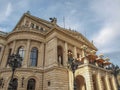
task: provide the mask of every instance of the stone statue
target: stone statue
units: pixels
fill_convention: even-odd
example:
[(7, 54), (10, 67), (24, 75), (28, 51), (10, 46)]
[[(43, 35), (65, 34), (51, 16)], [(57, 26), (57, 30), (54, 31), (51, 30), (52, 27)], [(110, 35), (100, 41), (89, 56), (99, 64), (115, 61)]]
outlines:
[(51, 22), (51, 23), (56, 24), (57, 22), (57, 18), (53, 17), (54, 18), (49, 18)]

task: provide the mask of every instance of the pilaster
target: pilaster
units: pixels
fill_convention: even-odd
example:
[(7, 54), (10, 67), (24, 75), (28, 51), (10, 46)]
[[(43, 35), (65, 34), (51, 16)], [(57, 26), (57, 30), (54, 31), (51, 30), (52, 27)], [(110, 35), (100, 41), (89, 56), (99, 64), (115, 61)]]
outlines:
[(18, 86), (19, 90), (26, 90), (26, 88), (24, 84), (26, 83), (24, 81), (23, 83), (23, 87), (22, 84), (22, 79), (21, 79), (19, 80), (18, 81)]
[(64, 66), (67, 66), (68, 58), (68, 46), (67, 42), (65, 42), (65, 46), (64, 55)]
[(111, 90), (110, 86), (111, 87), (110, 85), (109, 78), (108, 74), (106, 74), (106, 75), (106, 81), (105, 79), (106, 82), (107, 90)]
[(57, 38), (54, 38), (52, 39), (45, 44), (45, 67), (49, 67), (58, 66), (57, 55)]
[(99, 71), (98, 74), (97, 78), (98, 86), (99, 90), (103, 90), (103, 86), (101, 78), (101, 75)]
[(114, 90), (118, 90), (118, 89), (115, 76), (113, 74), (112, 76), (113, 82), (113, 86)]
[(55, 47), (54, 51), (55, 59), (55, 63), (58, 64), (57, 59), (57, 40), (59, 39), (55, 38), (54, 37), (55, 42), (54, 40), (55, 46), (53, 47)]
[(69, 90), (73, 90), (73, 82), (74, 84), (73, 80), (74, 80), (72, 71), (68, 70), (69, 76)]
[(38, 52), (38, 65), (36, 66), (41, 67), (45, 64), (43, 63), (45, 59), (44, 60), (45, 56), (44, 53), (45, 55), (44, 51), (45, 53), (45, 48), (44, 43), (41, 43), (40, 46), (40, 48)]
[(25, 57), (23, 61), (23, 67), (27, 67), (28, 66), (30, 61), (29, 58), (30, 50), (30, 46), (31, 40), (28, 40), (27, 43), (26, 52), (25, 53)]
[(92, 77), (92, 74), (89, 69), (86, 71), (85, 77), (86, 85), (86, 90), (94, 90)]
[(14, 40), (13, 43), (12, 47), (12, 51), (11, 54), (15, 54), (17, 52), (15, 52), (16, 40)]
[(0, 58), (0, 66), (1, 64), (3, 55), (5, 47), (6, 46), (1, 46), (2, 50), (1, 48), (1, 52), (0, 55), (1, 53)]
[(9, 50), (8, 51), (9, 47), (10, 46), (6, 45), (5, 49), (1, 63), (1, 67), (5, 67), (7, 63)]

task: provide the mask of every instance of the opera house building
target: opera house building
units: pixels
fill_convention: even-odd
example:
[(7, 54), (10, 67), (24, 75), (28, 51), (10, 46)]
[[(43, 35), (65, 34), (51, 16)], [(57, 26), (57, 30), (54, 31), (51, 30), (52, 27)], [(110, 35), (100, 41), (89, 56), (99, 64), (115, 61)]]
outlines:
[[(116, 80), (114, 76), (109, 69), (110, 61), (109, 62), (107, 58), (104, 58), (102, 54), (100, 55), (96, 55), (97, 49), (87, 38), (80, 33), (76, 31), (70, 29), (66, 29), (61, 27), (57, 24), (57, 19), (55, 18), (51, 18), (47, 21), (32, 15), (29, 13), (25, 13), (18, 22), (17, 24), (12, 31), (8, 33), (0, 31), (0, 90), (117, 90)], [(10, 58), (12, 54), (14, 56), (18, 54), (18, 55), (22, 58), (21, 65), (14, 70), (10, 65)], [(17, 57), (13, 57), (14, 59), (17, 60)]]

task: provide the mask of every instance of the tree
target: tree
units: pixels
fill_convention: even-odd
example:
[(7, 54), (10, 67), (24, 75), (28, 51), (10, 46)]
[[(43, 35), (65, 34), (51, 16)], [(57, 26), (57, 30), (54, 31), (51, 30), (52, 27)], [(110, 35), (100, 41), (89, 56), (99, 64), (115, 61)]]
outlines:
[[(111, 64), (110, 71), (111, 69), (112, 73), (115, 77), (117, 85), (118, 88), (120, 88), (119, 84), (118, 83), (117, 77), (120, 72), (120, 69), (118, 65)], [(120, 89), (118, 89), (119, 90), (120, 90)]]

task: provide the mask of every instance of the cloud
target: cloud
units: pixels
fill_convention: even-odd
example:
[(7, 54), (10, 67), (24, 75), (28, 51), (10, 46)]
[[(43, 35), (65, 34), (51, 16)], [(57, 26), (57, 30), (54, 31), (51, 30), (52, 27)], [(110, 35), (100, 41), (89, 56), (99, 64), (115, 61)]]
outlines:
[(116, 52), (120, 50), (119, 47), (120, 49), (119, 43), (120, 45), (120, 40), (117, 39), (120, 38), (120, 13), (119, 9), (120, 11), (120, 1), (118, 0), (101, 0), (99, 1), (93, 0), (93, 2), (91, 2), (91, 7), (90, 7), (92, 12), (95, 14), (95, 18), (100, 19), (98, 20), (102, 20), (103, 26), (99, 29), (98, 33), (97, 31), (93, 37), (93, 41), (94, 39), (95, 44), (99, 49), (99, 50), (104, 52), (105, 53)]
[[(108, 27), (104, 27), (101, 29), (100, 30), (98, 33), (97, 32), (95, 36), (94, 34), (94, 40), (96, 44), (96, 45), (100, 47), (100, 46), (103, 47), (108, 47), (111, 45), (109, 44), (114, 45), (110, 43), (116, 42), (116, 41), (120, 34), (118, 31), (119, 30), (114, 27), (109, 27), (111, 26)], [(118, 41), (118, 43), (119, 43), (119, 42)]]
[[(0, 9), (0, 14), (1, 12), (0, 17), (0, 30), (8, 32), (12, 30), (20, 18), (23, 13), (29, 10), (28, 7), (29, 9), (29, 0), (22, 0), (18, 1), (14, 0), (15, 1), (11, 0), (13, 1), (4, 0), (6, 1), (0, 1), (1, 8)], [(12, 20), (12, 24), (11, 22)]]
[[(106, 55), (110, 55), (112, 56), (114, 52), (116, 52), (120, 51), (120, 45), (119, 47), (120, 41), (118, 38), (120, 38), (120, 0), (91, 0), (93, 1), (85, 0), (80, 0), (76, 1), (70, 0), (59, 0), (61, 1), (51, 0), (49, 3), (49, 0), (43, 0), (45, 1), (39, 0), (40, 1), (34, 0), (18, 0), (20, 1), (14, 0), (10, 0), (12, 1), (6, 0), (2, 0), (4, 1), (0, 1), (1, 6), (0, 11), (0, 30), (5, 31), (11, 31), (12, 29), (19, 20), (23, 13), (29, 10), (31, 11), (31, 14), (39, 17), (48, 20), (49, 17), (54, 17), (58, 18), (58, 25), (64, 27), (63, 22), (63, 17), (65, 17), (65, 22), (66, 28), (69, 28), (74, 29), (80, 32), (81, 33), (86, 34), (87, 38), (94, 41), (95, 45), (98, 49), (100, 52), (107, 53)], [(11, 22), (12, 20), (12, 24)]]
[(4, 28), (0, 27), (0, 31), (7, 32), (6, 28)]
[(13, 4), (9, 3), (3, 7), (0, 11), (1, 15), (0, 13), (0, 23), (1, 23), (7, 20), (7, 19), (10, 15), (12, 11), (12, 5)]
[(5, 14), (6, 18), (7, 17), (11, 14), (12, 10), (12, 4), (10, 3), (8, 3)]

